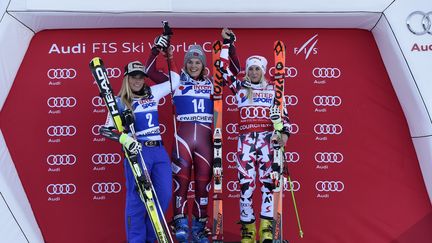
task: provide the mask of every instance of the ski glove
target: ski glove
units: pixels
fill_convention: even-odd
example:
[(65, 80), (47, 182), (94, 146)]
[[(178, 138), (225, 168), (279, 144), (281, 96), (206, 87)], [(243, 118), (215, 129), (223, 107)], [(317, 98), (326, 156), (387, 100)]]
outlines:
[(124, 144), (125, 149), (132, 154), (136, 155), (137, 154), (141, 151), (141, 145), (138, 141), (131, 137), (126, 134), (123, 133), (120, 137), (119, 141), (123, 146)]
[(274, 129), (277, 131), (282, 132), (284, 127), (282, 122), (281, 113), (281, 112), (278, 106), (274, 105), (271, 107), (270, 108), (270, 118), (273, 123)]
[(233, 31), (229, 29), (225, 28), (222, 31), (222, 36), (224, 40), (223, 39), (223, 44), (232, 44), (236, 41), (236, 37)]
[(246, 79), (242, 81), (241, 81), (240, 85), (245, 88), (251, 88), (252, 86), (252, 84), (250, 80)]
[(159, 35), (161, 36), (157, 36), (154, 41), (154, 45), (158, 48), (164, 49), (168, 48), (168, 41), (169, 43), (168, 38), (170, 38), (166, 35)]

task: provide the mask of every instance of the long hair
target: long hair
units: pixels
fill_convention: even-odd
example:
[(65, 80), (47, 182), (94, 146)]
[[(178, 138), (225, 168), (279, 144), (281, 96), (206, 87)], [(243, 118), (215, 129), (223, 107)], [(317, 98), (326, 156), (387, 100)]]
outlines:
[[(268, 83), (265, 77), (264, 72), (262, 72), (262, 75), (260, 80), (259, 83), (263, 89), (265, 87), (269, 84)], [(247, 97), (249, 101), (250, 104), (252, 101), (252, 87), (248, 87), (247, 90)], [(246, 72), (246, 73), (244, 77), (244, 80), (250, 81), (250, 79), (247, 73), (247, 69)]]
[[(126, 75), (123, 79), (121, 87), (119, 92), (118, 95), (120, 98), (122, 103), (126, 105), (126, 107), (132, 111), (132, 105), (131, 107), (132, 102), (132, 98), (138, 94), (133, 93), (131, 88), (130, 87), (128, 80), (129, 75)], [(142, 89), (147, 89), (148, 87), (145, 81)], [(142, 96), (138, 96), (140, 98), (144, 97), (146, 95), (140, 95)]]

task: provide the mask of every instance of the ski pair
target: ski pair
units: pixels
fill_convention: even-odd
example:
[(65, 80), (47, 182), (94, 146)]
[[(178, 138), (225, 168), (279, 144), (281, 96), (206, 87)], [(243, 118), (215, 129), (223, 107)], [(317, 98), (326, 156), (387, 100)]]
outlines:
[[(271, 178), (273, 179), (275, 187), (273, 195), (274, 214), (273, 227), (273, 242), (276, 243), (284, 242), (283, 237), (283, 219), (282, 215), (283, 209), (283, 188), (286, 180), (287, 180), (291, 194), (298, 225), (300, 238), (303, 238), (303, 231), (302, 231), (293, 188), (292, 183), (285, 160), (284, 147), (274, 142), (273, 147), (274, 158), (272, 165), (272, 169)], [(284, 104), (285, 106), (284, 98), (285, 64), (286, 52), (284, 43), (279, 40), (274, 43), (274, 54), (275, 66), (274, 79), (275, 93), (274, 104), (280, 111), (282, 120), (285, 113)], [(283, 135), (274, 127), (274, 131), (279, 138)], [(284, 177), (284, 171), (285, 169), (287, 178)]]
[[(173, 242), (168, 226), (164, 217), (163, 211), (160, 205), (143, 158), (141, 151), (137, 155), (129, 153), (127, 149), (124, 149), (126, 157), (134, 176), (135, 182), (137, 186), (139, 195), (145, 206), (157, 238), (159, 243), (168, 243)], [(119, 132), (124, 132), (123, 120), (136, 140), (134, 126), (134, 120), (131, 112), (125, 112), (123, 119), (118, 108), (112, 88), (108, 79), (107, 73), (103, 61), (99, 57), (95, 57), (91, 61), (89, 65), (91, 71), (100, 91), (100, 95), (104, 101), (109, 112), (114, 121), (116, 128)], [(140, 156), (142, 169), (140, 167), (138, 161), (138, 155)], [(158, 209), (162, 217), (160, 218), (158, 214)]]

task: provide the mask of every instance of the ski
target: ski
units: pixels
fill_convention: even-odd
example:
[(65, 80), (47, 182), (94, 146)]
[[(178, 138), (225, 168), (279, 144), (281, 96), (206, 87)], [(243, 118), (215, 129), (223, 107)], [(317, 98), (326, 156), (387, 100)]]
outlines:
[(213, 172), (213, 217), (212, 238), (213, 242), (223, 242), (223, 212), (222, 189), (222, 178), (223, 174), (222, 159), (222, 123), (223, 101), (223, 85), (224, 81), (220, 69), (220, 54), (222, 49), (222, 45), (220, 41), (216, 41), (213, 45), (213, 51), (212, 55), (213, 65), (213, 85), (214, 91), (213, 95), (214, 109), (214, 124), (213, 143), (214, 149)]
[[(272, 165), (272, 172), (271, 176), (275, 184), (275, 188), (273, 191), (274, 214), (273, 229), (273, 243), (287, 242), (283, 240), (283, 192), (284, 184), (288, 183), (292, 198), (298, 225), (300, 238), (303, 238), (303, 231), (302, 231), (293, 188), (292, 183), (285, 160), (284, 146), (280, 146), (277, 144), (274, 145), (274, 159)], [(282, 120), (285, 113), (284, 91), (285, 71), (286, 70), (285, 65), (285, 46), (283, 42), (278, 40), (274, 44), (275, 71), (274, 76), (275, 94), (274, 105), (279, 107)], [(280, 132), (276, 130), (275, 132), (280, 136), (281, 136)], [(286, 179), (284, 176), (284, 170), (287, 177)]]
[[(284, 148), (285, 147), (279, 146), (276, 142), (273, 146), (274, 150), (274, 159), (272, 165), (273, 174), (272, 178), (274, 182), (275, 186), (273, 197), (274, 210), (273, 233), (273, 242), (278, 243), (283, 241), (283, 227), (282, 207), (284, 178), (283, 176)], [(275, 92), (274, 105), (278, 107), (281, 113), (282, 118), (283, 120), (284, 102), (284, 90), (285, 68), (285, 48), (284, 43), (280, 41), (276, 41), (274, 44), (274, 49), (275, 69), (274, 78)], [(281, 136), (280, 131), (274, 130), (279, 135), (277, 136)]]
[[(138, 190), (139, 195), (145, 206), (152, 223), (157, 239), (159, 243), (166, 243), (173, 242), (169, 232), (169, 229), (163, 226), (159, 217), (157, 210), (161, 210), (160, 206), (155, 200), (156, 194), (155, 192), (141, 153), (140, 153), (143, 169), (140, 168), (137, 155), (131, 154), (125, 149), (124, 149), (126, 157), (132, 170)], [(124, 113), (124, 120), (123, 120), (117, 105), (113, 91), (113, 90), (108, 79), (106, 69), (103, 62), (99, 57), (95, 57), (91, 61), (89, 65), (91, 71), (100, 91), (100, 95), (105, 102), (106, 106), (114, 121), (116, 128), (119, 132), (124, 132), (123, 121), (134, 131), (132, 114)], [(163, 216), (163, 212), (161, 211), (162, 219), (166, 226), (166, 222)]]

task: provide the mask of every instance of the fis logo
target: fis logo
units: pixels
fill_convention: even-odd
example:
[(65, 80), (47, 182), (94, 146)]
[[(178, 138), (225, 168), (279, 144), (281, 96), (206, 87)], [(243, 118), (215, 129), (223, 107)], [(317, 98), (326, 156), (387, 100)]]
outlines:
[(315, 54), (314, 55), (318, 54), (318, 48), (316, 47), (318, 40), (318, 34), (315, 34), (314, 36), (309, 39), (300, 47), (299, 48), (297, 47), (294, 48), (294, 52), (296, 55), (303, 54), (305, 55), (305, 60), (307, 60), (311, 54)]

